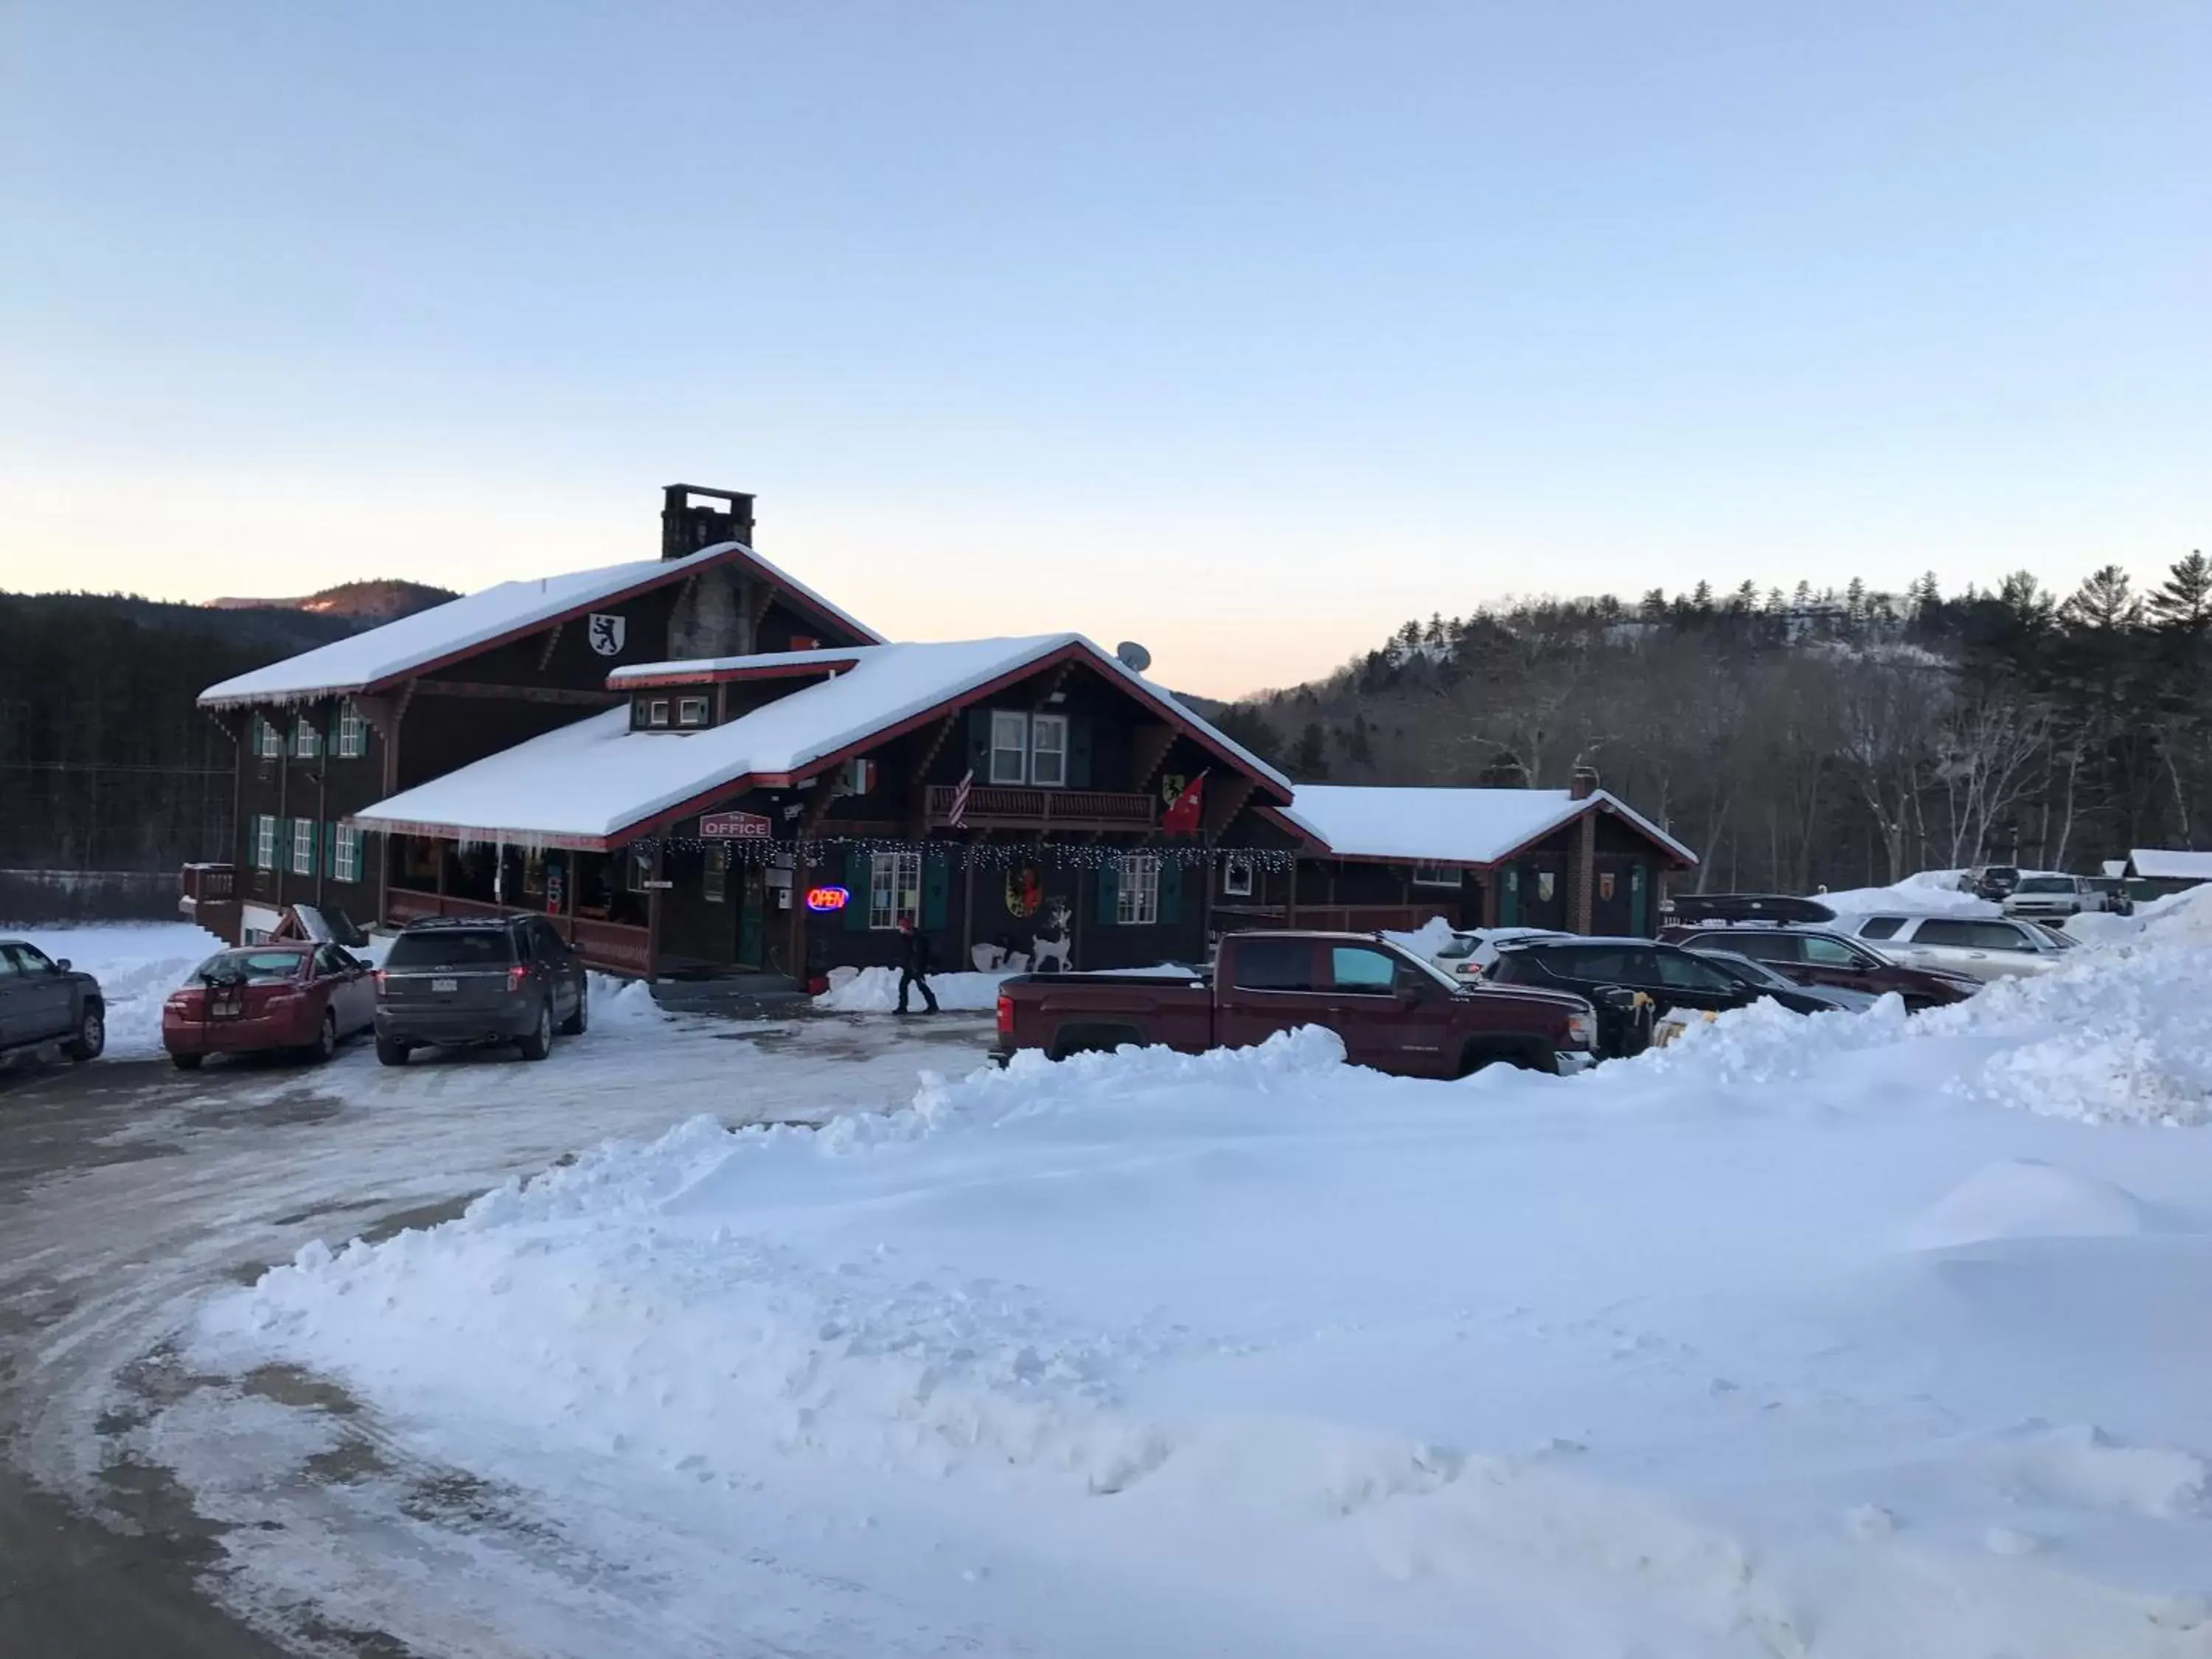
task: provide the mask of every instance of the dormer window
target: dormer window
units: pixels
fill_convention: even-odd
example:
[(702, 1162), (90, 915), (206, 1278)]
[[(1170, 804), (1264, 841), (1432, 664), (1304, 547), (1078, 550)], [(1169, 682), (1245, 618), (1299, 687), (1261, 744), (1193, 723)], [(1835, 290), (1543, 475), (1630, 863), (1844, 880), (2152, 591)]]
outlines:
[(702, 695), (681, 697), (678, 702), (678, 723), (680, 726), (693, 727), (701, 726), (708, 723), (708, 699)]
[(671, 703), (667, 698), (656, 698), (649, 701), (647, 707), (647, 725), (652, 727), (665, 728), (670, 725)]

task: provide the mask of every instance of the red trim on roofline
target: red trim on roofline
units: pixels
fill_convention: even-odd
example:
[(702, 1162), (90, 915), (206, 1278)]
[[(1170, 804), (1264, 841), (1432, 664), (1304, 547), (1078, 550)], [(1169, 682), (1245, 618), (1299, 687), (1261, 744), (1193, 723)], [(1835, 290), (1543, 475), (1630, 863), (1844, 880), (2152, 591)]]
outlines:
[(790, 678), (829, 677), (856, 668), (859, 658), (818, 659), (802, 665), (787, 665), (731, 668), (708, 672), (656, 673), (618, 670), (609, 673), (607, 689), (617, 692), (635, 689)]

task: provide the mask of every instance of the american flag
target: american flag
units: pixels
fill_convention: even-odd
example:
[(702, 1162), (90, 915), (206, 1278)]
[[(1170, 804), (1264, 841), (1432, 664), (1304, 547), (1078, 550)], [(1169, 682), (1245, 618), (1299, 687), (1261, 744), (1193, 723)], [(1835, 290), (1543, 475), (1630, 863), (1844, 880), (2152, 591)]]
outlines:
[(974, 775), (971, 768), (956, 787), (948, 818), (949, 826), (957, 829), (963, 827), (973, 785)]

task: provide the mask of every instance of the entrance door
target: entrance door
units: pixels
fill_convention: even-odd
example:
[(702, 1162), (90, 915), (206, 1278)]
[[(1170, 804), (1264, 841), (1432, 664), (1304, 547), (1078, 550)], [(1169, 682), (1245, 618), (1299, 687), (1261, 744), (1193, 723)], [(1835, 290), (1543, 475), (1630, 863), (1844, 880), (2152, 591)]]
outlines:
[(741, 865), (736, 956), (738, 966), (757, 970), (765, 966), (766, 896), (766, 865), (749, 859)]

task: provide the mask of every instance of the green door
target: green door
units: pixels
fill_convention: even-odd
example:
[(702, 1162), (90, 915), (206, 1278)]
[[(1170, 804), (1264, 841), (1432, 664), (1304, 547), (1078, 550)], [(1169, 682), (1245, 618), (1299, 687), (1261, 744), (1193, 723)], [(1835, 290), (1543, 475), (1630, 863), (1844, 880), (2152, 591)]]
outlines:
[(764, 939), (766, 922), (766, 865), (750, 860), (742, 864), (739, 883), (741, 900), (739, 907), (737, 958), (738, 966), (757, 969), (764, 966)]

